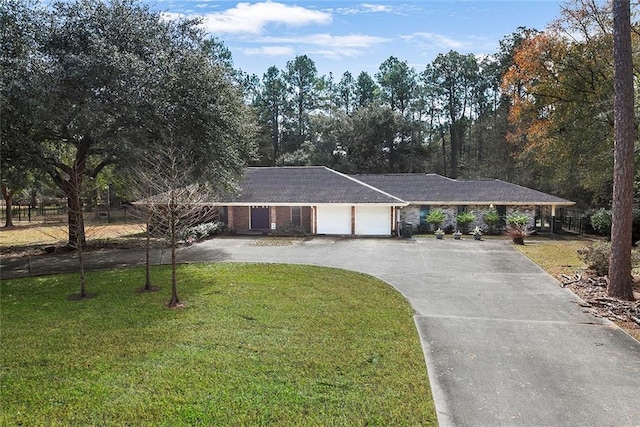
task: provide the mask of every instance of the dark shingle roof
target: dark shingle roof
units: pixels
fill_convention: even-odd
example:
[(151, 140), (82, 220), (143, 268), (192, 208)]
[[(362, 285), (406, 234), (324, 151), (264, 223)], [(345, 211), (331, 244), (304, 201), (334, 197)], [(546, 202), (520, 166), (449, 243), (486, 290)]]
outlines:
[(309, 167), (255, 167), (247, 169), (244, 179), (240, 184), (241, 191), (235, 196), (223, 198), (220, 202), (237, 203), (257, 205), (290, 204), (307, 204), (344, 203), (348, 204), (371, 203), (401, 205), (406, 204), (397, 198), (378, 189), (328, 168), (319, 166)]
[(356, 179), (365, 182), (412, 204), (432, 204), (436, 203), (449, 204), (517, 204), (546, 205), (550, 204), (563, 205), (573, 205), (573, 202), (545, 193), (499, 180), (483, 180), (467, 181), (450, 179), (436, 174), (381, 174), (377, 175), (353, 175)]

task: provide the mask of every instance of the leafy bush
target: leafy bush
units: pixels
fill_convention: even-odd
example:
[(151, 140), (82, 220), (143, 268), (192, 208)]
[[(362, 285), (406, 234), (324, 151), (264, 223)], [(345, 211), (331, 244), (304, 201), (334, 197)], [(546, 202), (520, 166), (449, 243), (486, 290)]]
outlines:
[(306, 234), (305, 230), (300, 226), (292, 224), (294, 223), (290, 223), (277, 229), (270, 232), (271, 235), (276, 236), (305, 236)]
[(471, 211), (465, 211), (460, 213), (459, 213), (456, 218), (456, 222), (459, 227), (462, 228), (462, 232), (466, 234), (468, 226), (471, 222), (475, 221), (476, 217), (474, 213)]
[(488, 233), (492, 234), (496, 233), (496, 228), (499, 223), (501, 218), (497, 210), (493, 209), (484, 214), (483, 219), (484, 223), (488, 226)]
[(611, 210), (604, 209), (602, 208), (593, 213), (590, 217), (591, 225), (596, 233), (605, 236), (610, 236), (611, 232), (612, 219), (612, 215)]
[(506, 222), (510, 225), (512, 226), (525, 227), (528, 225), (529, 221), (529, 217), (526, 215), (521, 213), (515, 212), (506, 217)]
[(445, 213), (440, 210), (435, 209), (429, 212), (426, 217), (426, 221), (435, 229), (439, 228), (444, 222), (446, 218)]
[[(611, 242), (596, 242), (591, 245), (578, 249), (578, 255), (582, 261), (586, 264), (588, 269), (593, 270), (596, 275), (601, 276), (608, 275), (609, 261), (611, 254)], [(637, 250), (632, 250), (631, 255), (632, 268), (640, 267), (640, 252)]]
[(529, 217), (521, 213), (515, 212), (507, 216), (506, 220), (508, 227), (506, 233), (512, 240), (514, 244), (524, 245), (524, 238), (531, 233), (528, 229)]
[(578, 249), (578, 257), (587, 265), (587, 268), (594, 271), (597, 276), (604, 276), (608, 274), (609, 260), (611, 249), (611, 244), (607, 242), (596, 242), (591, 245)]
[(524, 238), (532, 233), (527, 229), (526, 224), (525, 226), (514, 224), (510, 224), (506, 231), (506, 235), (511, 238), (514, 244), (524, 245)]
[(429, 225), (425, 224), (419, 224), (416, 229), (415, 234), (427, 234), (430, 230), (430, 229)]
[(222, 233), (226, 228), (225, 224), (219, 221), (214, 221), (212, 222), (204, 223), (188, 228), (180, 234), (179, 239), (185, 241), (195, 241), (203, 239), (218, 234)]

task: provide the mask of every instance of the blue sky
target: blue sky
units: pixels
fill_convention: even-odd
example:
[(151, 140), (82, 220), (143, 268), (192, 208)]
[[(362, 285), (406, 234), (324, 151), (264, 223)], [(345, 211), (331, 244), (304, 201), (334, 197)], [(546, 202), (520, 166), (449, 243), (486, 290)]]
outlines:
[(474, 1), (453, 0), (393, 1), (348, 1), (310, 0), (288, 1), (144, 0), (154, 9), (170, 16), (200, 16), (208, 33), (220, 38), (232, 52), (235, 67), (260, 76), (273, 64), (281, 69), (298, 55), (306, 54), (315, 62), (319, 75), (328, 75), (331, 71), (337, 80), (347, 70), (355, 76), (364, 70), (374, 75), (383, 61), (392, 56), (407, 62), (419, 72), (439, 54), (454, 50), (464, 54), (472, 53), (479, 55), (496, 53), (503, 37), (516, 31), (519, 26), (542, 30), (560, 14), (561, 2), (549, 0), (496, 0)]

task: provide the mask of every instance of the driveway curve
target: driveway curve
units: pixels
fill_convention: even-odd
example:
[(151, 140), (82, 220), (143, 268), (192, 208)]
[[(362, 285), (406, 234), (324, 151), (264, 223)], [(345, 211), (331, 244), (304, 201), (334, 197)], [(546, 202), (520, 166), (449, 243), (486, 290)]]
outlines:
[(506, 242), (499, 240), (373, 239), (314, 238), (284, 246), (269, 246), (254, 238), (213, 239), (189, 248), (182, 255), (193, 261), (272, 262), (320, 265), (358, 271), (380, 278), (398, 289), (413, 306), (439, 420), (440, 426), (640, 426), (640, 344), (609, 321), (592, 316), (579, 305), (580, 299)]

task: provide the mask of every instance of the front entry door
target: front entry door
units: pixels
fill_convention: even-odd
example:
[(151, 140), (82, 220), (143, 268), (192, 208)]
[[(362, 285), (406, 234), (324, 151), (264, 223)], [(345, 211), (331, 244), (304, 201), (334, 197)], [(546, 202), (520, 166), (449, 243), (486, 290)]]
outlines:
[(252, 206), (251, 209), (251, 230), (268, 230), (270, 225), (269, 222), (269, 207), (262, 207)]

